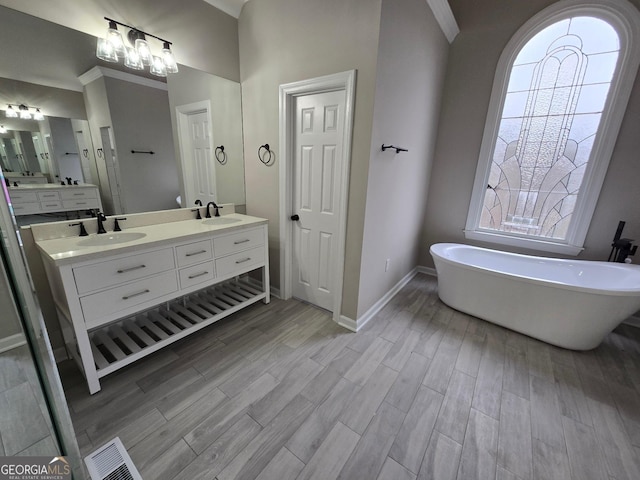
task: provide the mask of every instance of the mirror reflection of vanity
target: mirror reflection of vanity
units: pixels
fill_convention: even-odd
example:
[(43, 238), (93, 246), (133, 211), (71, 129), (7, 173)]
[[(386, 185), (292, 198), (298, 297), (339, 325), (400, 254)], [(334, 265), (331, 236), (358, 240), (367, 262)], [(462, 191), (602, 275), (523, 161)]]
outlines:
[[(12, 61), (0, 65), (0, 110), (4, 110), (8, 104), (23, 103), (38, 106), (50, 120), (70, 122), (73, 143), (61, 146), (54, 136), (37, 127), (20, 128), (20, 136), (32, 138), (33, 159), (29, 165), (24, 154), (11, 163), (4, 140), (0, 146), (3, 172), (7, 175), (21, 175), (24, 182), (35, 181), (36, 175), (23, 176), (23, 172), (42, 172), (37, 178), (59, 183), (67, 177), (99, 186), (103, 208), (107, 214), (142, 212), (190, 206), (203, 190), (202, 165), (194, 169), (194, 162), (207, 163), (208, 188), (218, 203), (235, 203), (237, 211), (243, 212), (245, 202), (240, 89), (238, 83), (183, 66), (166, 80), (119, 71), (118, 65), (105, 63), (95, 58), (95, 37), (0, 6), (0, 38), (5, 46), (16, 45), (14, 34), (26, 31), (48, 31), (47, 42), (58, 56), (71, 58), (54, 58), (37, 38), (21, 36), (21, 45), (14, 47), (22, 53), (20, 71), (11, 71)], [(206, 104), (211, 138), (207, 158), (184, 160), (191, 150), (178, 125)], [(90, 80), (79, 78), (89, 74), (96, 65), (106, 74)], [(216, 160), (215, 149), (222, 146), (225, 153)], [(0, 126), (9, 120), (0, 112)]]

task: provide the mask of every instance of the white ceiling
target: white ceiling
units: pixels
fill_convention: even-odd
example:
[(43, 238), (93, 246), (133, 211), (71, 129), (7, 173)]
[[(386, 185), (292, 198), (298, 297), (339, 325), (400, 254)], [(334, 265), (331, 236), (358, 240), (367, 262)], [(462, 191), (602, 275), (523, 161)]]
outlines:
[(239, 17), (242, 7), (247, 0), (204, 0), (205, 2), (234, 17), (237, 18)]

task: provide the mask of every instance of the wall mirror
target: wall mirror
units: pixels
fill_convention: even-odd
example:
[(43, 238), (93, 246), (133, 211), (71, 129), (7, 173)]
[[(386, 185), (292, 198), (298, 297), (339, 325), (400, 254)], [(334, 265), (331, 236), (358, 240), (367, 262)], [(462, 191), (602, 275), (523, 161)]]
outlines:
[[(207, 188), (213, 190), (217, 203), (235, 203), (243, 212), (245, 196), (240, 87), (238, 83), (180, 65), (180, 72), (160, 81), (157, 77), (144, 77), (125, 72), (83, 84), (80, 78), (95, 67), (119, 70), (125, 69), (95, 58), (96, 37), (0, 6), (0, 39), (5, 59), (0, 66), (0, 122), (8, 132), (0, 135), (0, 151), (2, 171), (41, 171), (53, 183), (69, 178), (99, 185), (106, 214), (143, 212), (179, 207), (178, 198), (188, 207)], [(183, 157), (190, 147), (180, 138), (178, 110), (188, 115), (200, 113), (205, 107), (211, 134), (211, 150), (206, 158), (196, 155), (185, 161)], [(4, 114), (7, 104), (21, 104), (39, 107), (47, 117), (45, 121), (13, 126)], [(224, 146), (224, 162), (216, 161), (215, 148)], [(96, 84), (105, 89), (96, 95), (105, 103), (92, 99)], [(123, 76), (138, 77), (142, 81), (131, 83)], [(203, 171), (209, 175), (208, 185), (202, 184)], [(22, 35), (26, 31), (39, 31), (42, 35)], [(132, 153), (132, 150), (155, 152), (151, 154)], [(182, 175), (191, 175), (191, 184), (185, 179)], [(164, 85), (159, 90), (149, 85)]]

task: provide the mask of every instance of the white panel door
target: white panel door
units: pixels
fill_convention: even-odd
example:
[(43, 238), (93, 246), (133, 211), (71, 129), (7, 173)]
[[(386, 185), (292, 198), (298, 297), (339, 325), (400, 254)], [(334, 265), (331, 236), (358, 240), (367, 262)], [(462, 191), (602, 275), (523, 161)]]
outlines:
[(300, 219), (294, 220), (293, 235), (293, 296), (330, 311), (334, 310), (334, 281), (336, 265), (335, 256), (340, 218), (340, 192), (343, 132), (345, 101), (345, 91), (297, 96), (295, 104), (295, 135), (293, 175), (293, 211)]
[(187, 171), (186, 177), (190, 184), (186, 190), (190, 193), (192, 198), (187, 198), (187, 203), (182, 203), (186, 207), (193, 205), (196, 199), (200, 199), (204, 205), (211, 201), (216, 202), (216, 187), (215, 166), (212, 154), (211, 127), (209, 123), (207, 111), (188, 113), (188, 128), (189, 136), (188, 140), (189, 144), (188, 152), (189, 158), (187, 158), (184, 167)]

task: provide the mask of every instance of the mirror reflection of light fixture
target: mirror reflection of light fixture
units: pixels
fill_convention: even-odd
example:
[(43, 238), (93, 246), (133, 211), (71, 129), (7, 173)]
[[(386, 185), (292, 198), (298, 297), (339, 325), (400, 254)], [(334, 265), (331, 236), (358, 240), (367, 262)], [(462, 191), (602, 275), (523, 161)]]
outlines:
[[(5, 111), (5, 116), (8, 118), (17, 118), (18, 116), (22, 119), (29, 120), (33, 118), (35, 120), (40, 121), (44, 120), (44, 115), (40, 111), (39, 107), (31, 107), (24, 104), (8, 104), (8, 107)], [(31, 113), (30, 109), (35, 110), (33, 114)], [(15, 106), (17, 108), (12, 108)]]
[(29, 111), (28, 107), (24, 105), (20, 105), (19, 108), (20, 114), (20, 118), (23, 119), (28, 120), (32, 118), (31, 114)]
[(109, 62), (117, 62), (118, 58), (114, 48), (112, 44), (108, 40), (104, 38), (98, 38), (96, 56), (100, 59)]
[(157, 76), (166, 77), (167, 75), (167, 71), (166, 66), (162, 58), (158, 56), (152, 56), (152, 62), (150, 68), (150, 73)]
[[(120, 58), (124, 58), (124, 65), (131, 69), (142, 70), (145, 66), (149, 66), (151, 74), (164, 77), (169, 73), (178, 73), (178, 67), (170, 48), (171, 42), (128, 25), (109, 18), (103, 17), (110, 23), (105, 38), (98, 38), (96, 56), (101, 59), (108, 62), (118, 62)], [(154, 56), (146, 37), (154, 38), (164, 43), (160, 56)], [(124, 45), (122, 35), (117, 29), (117, 25), (130, 29), (127, 37), (133, 48)]]
[(129, 68), (136, 70), (143, 70), (144, 66), (138, 52), (135, 48), (131, 47), (126, 48), (125, 60), (124, 64)]

